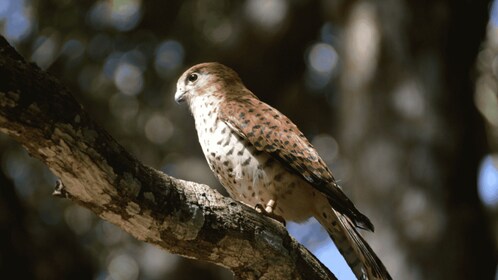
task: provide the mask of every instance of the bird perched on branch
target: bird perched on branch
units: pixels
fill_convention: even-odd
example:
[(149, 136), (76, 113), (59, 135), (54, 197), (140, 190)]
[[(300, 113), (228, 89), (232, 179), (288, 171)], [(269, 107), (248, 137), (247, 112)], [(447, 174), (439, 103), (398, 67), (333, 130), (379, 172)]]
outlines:
[(195, 120), (195, 124), (202, 150), (211, 169), (232, 198), (254, 207), (260, 211), (274, 217), (280, 217), (289, 221), (302, 222), (314, 216), (326, 229), (358, 279), (392, 279), (382, 263), (370, 247), (357, 231), (357, 228), (373, 231), (374, 227), (368, 218), (359, 212), (337, 184), (331, 172), (314, 148), (297, 127), (284, 115), (259, 99), (246, 88), (235, 71), (219, 63), (203, 63), (191, 67), (178, 79), (175, 97), (176, 102), (186, 101)]

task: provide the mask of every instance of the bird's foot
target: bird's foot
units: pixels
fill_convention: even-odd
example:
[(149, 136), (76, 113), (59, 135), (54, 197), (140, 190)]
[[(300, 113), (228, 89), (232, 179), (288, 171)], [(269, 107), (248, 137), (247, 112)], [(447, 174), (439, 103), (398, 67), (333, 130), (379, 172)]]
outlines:
[(260, 204), (257, 204), (254, 209), (260, 213), (264, 214), (269, 217), (280, 222), (281, 223), (285, 226), (286, 224), (285, 219), (282, 217), (278, 215), (277, 215), (273, 212), (273, 208), (275, 204), (275, 201), (271, 199), (266, 205), (266, 207), (262, 207), (264, 206)]

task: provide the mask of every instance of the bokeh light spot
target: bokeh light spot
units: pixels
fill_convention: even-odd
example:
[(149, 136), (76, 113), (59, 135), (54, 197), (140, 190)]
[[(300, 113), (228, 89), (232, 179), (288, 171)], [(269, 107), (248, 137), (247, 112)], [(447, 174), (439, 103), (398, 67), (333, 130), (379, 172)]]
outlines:
[(131, 280), (138, 279), (139, 271), (139, 267), (137, 261), (133, 258), (127, 254), (120, 254), (112, 258), (108, 266), (109, 275), (111, 276), (111, 279), (118, 280)]
[(164, 116), (160, 114), (155, 114), (146, 121), (145, 128), (144, 127), (146, 137), (152, 142), (156, 144), (162, 144), (166, 142), (170, 138), (173, 133), (173, 126), (170, 120)]
[(184, 50), (182, 46), (179, 42), (172, 40), (168, 40), (163, 42), (156, 48), (155, 55), (155, 59), (154, 63), (155, 69), (158, 75), (163, 78), (167, 77), (173, 74), (179, 67), (183, 65), (184, 55)]
[(31, 59), (39, 66), (43, 69), (47, 69), (53, 62), (58, 54), (59, 39), (57, 34), (53, 33), (48, 37), (44, 36), (40, 36), (35, 44), (35, 47), (32, 54)]
[(112, 24), (117, 30), (124, 31), (128, 31), (134, 28), (139, 22), (141, 18), (141, 1), (137, 0), (113, 0), (112, 3), (111, 16)]
[(117, 67), (114, 74), (114, 81), (117, 88), (123, 93), (127, 95), (136, 95), (142, 90), (143, 86), (143, 80), (142, 71), (135, 65), (131, 64), (127, 62), (121, 62)]
[(331, 73), (331, 72), (337, 64), (338, 58), (337, 52), (335, 50), (332, 46), (324, 43), (316, 43), (311, 49), (308, 58), (309, 64), (313, 69), (315, 71), (321, 73)]
[(498, 160), (498, 155), (487, 155), (482, 161), (479, 171), (478, 182), (478, 190), (481, 201), (488, 207), (492, 207), (494, 208), (498, 206), (498, 170), (497, 166)]
[(306, 58), (308, 68), (307, 75), (307, 85), (312, 89), (321, 89), (325, 87), (329, 82), (338, 64), (338, 55), (335, 49), (331, 45), (324, 43), (319, 42), (313, 45), (310, 49)]
[(150, 279), (159, 279), (166, 273), (174, 270), (179, 262), (180, 258), (179, 256), (172, 254), (166, 252), (157, 247), (144, 243), (138, 259), (140, 266), (144, 268), (143, 271)]
[(362, 86), (372, 78), (376, 69), (379, 56), (381, 31), (379, 25), (376, 8), (373, 3), (365, 1), (355, 5), (349, 16), (349, 26), (345, 31), (343, 47), (349, 51), (344, 53), (345, 69), (344, 77), (345, 81), (344, 85), (351, 89), (356, 89)]
[(30, 34), (31, 30), (31, 21), (28, 15), (23, 10), (19, 10), (7, 15), (7, 19), (5, 24), (4, 29), (3, 35), (11, 41), (17, 42), (22, 40), (26, 38)]
[(421, 84), (413, 80), (404, 80), (398, 87), (394, 92), (393, 99), (394, 106), (401, 115), (411, 119), (415, 119), (420, 118), (424, 115), (425, 111), (425, 100), (422, 91)]
[(100, 29), (107, 27), (112, 27), (117, 30), (122, 31), (129, 31), (136, 27), (140, 20), (142, 15), (141, 10), (141, 0), (109, 0), (107, 1), (98, 1), (93, 5), (88, 14), (88, 19), (93, 28)]
[(204, 32), (207, 36), (213, 43), (220, 44), (229, 41), (233, 34), (233, 27), (232, 23), (226, 20), (224, 20), (209, 28), (205, 28)]
[(288, 9), (287, 2), (283, 0), (250, 0), (246, 2), (245, 11), (248, 18), (251, 22), (267, 31), (272, 32), (278, 30), (281, 24), (284, 20), (287, 14)]

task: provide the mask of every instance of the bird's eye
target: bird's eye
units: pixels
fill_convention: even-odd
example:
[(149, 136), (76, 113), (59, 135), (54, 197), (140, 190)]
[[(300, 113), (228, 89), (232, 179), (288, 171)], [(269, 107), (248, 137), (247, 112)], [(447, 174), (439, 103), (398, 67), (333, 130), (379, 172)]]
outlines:
[(189, 82), (193, 82), (197, 80), (198, 79), (198, 75), (196, 73), (192, 73), (190, 74), (189, 74), (187, 78)]

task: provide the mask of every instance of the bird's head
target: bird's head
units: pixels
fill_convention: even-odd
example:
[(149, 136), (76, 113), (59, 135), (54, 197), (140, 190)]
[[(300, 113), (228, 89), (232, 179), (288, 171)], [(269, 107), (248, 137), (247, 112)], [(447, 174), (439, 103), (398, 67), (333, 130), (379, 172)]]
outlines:
[(240, 92), (240, 89), (245, 89), (237, 73), (230, 68), (219, 63), (212, 62), (195, 65), (182, 74), (177, 83), (177, 89), (175, 95), (175, 100), (179, 103), (185, 101), (189, 104), (194, 97), (209, 94), (216, 94), (221, 96), (221, 97), (228, 93), (233, 93)]

